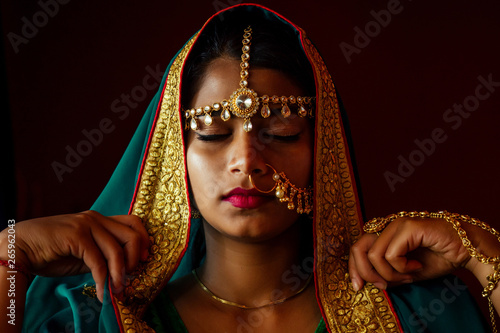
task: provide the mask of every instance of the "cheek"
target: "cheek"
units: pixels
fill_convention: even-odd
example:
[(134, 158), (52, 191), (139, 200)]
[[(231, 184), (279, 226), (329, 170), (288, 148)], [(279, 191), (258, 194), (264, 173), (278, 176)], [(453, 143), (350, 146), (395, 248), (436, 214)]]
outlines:
[(202, 153), (193, 147), (188, 149), (186, 154), (187, 162), (188, 177), (192, 194), (198, 207), (206, 206), (210, 200), (216, 199), (219, 195), (221, 186), (219, 182), (221, 176), (217, 174), (217, 167), (216, 162), (212, 157)]

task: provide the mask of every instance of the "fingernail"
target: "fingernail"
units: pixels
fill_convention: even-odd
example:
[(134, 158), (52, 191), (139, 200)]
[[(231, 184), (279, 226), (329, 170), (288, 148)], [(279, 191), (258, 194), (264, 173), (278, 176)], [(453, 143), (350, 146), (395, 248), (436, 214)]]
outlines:
[(408, 279), (401, 281), (402, 284), (406, 284), (413, 283), (413, 279)]
[(359, 282), (358, 279), (353, 278), (351, 281), (353, 286), (354, 291), (359, 291), (361, 287)]
[(387, 287), (387, 284), (382, 282), (374, 282), (373, 285), (380, 289), (384, 289), (384, 291)]
[(96, 283), (96, 292), (98, 300), (102, 303), (103, 303), (103, 289), (100, 284)]

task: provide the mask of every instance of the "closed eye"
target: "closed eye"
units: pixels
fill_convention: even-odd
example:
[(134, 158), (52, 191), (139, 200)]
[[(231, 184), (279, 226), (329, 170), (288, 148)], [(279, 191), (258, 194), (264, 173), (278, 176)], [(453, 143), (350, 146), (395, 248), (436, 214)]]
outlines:
[(292, 135), (278, 135), (270, 133), (264, 135), (264, 138), (269, 139), (275, 140), (283, 142), (293, 142), (298, 141), (300, 137), (300, 133)]
[(196, 133), (196, 139), (207, 142), (214, 142), (221, 141), (229, 137), (232, 134), (226, 133), (228, 134), (201, 134), (197, 132)]

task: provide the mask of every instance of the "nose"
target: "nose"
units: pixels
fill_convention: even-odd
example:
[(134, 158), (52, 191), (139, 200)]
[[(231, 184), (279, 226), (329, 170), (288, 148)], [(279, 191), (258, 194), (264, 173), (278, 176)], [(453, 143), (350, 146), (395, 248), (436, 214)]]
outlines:
[(250, 132), (238, 131), (233, 134), (233, 139), (231, 143), (230, 154), (228, 166), (230, 172), (237, 175), (241, 174), (246, 177), (251, 174), (258, 174), (263, 173), (263, 171), (267, 169), (266, 162), (264, 157), (265, 145), (259, 142), (255, 134)]

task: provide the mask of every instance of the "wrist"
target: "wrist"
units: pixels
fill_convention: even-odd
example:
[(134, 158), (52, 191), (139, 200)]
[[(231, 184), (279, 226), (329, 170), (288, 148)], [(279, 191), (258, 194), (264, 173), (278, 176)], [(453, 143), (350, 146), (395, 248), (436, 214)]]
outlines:
[(20, 248), (19, 244), (19, 240), (16, 236), (15, 231), (9, 232), (11, 230), (16, 230), (10, 227), (3, 230), (0, 234), (0, 265), (5, 267), (14, 269), (14, 266), (19, 271), (23, 273), (28, 276), (31, 275), (30, 271), (31, 265), (25, 252)]
[(481, 284), (484, 288), (486, 286), (488, 282), (487, 280), (487, 276), (491, 274), (493, 271), (493, 264), (485, 264), (481, 262), (476, 258), (475, 257), (471, 257), (464, 267), (467, 270), (473, 274), (474, 276)]
[(24, 266), (17, 264), (13, 263), (16, 261), (10, 259), (8, 260), (0, 260), (0, 269), (8, 270), (7, 271), (8, 274), (15, 274), (19, 273), (23, 276), (29, 281), (31, 280), (33, 276)]

